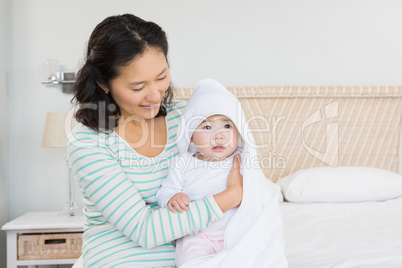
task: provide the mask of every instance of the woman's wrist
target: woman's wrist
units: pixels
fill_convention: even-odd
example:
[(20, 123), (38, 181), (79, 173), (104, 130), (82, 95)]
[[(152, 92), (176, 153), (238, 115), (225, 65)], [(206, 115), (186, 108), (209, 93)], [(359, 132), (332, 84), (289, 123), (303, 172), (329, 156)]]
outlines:
[(240, 187), (229, 187), (220, 193), (213, 196), (216, 202), (222, 211), (223, 212), (225, 212), (239, 205), (240, 205), (242, 198), (242, 188)]

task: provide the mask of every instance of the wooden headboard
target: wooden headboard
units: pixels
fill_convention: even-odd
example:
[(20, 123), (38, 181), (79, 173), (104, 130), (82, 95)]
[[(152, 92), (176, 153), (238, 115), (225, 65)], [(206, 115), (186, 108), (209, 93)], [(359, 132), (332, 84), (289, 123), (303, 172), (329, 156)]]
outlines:
[[(275, 87), (227, 87), (238, 98), (253, 130), (260, 162), (266, 177), (273, 181), (303, 168), (322, 166), (367, 166), (381, 168), (396, 172), (398, 171), (402, 107), (402, 86), (356, 87), (305, 87), (301, 86)], [(188, 100), (192, 92), (192, 88), (178, 88), (175, 92), (175, 99)]]

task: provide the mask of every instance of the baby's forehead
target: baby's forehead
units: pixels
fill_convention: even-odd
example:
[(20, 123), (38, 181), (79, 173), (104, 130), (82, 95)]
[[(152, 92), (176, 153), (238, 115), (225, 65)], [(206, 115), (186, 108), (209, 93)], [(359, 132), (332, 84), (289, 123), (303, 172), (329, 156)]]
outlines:
[(231, 122), (233, 121), (229, 119), (229, 118), (224, 115), (219, 114), (215, 114), (215, 115), (210, 116), (201, 122), (207, 122), (220, 121)]

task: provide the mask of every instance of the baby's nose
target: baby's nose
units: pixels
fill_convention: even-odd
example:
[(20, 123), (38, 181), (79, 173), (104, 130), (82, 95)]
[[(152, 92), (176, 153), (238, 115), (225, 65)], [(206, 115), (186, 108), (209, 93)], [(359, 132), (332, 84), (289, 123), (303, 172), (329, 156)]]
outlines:
[(216, 133), (215, 136), (216, 139), (224, 139), (225, 137), (224, 133), (220, 131)]

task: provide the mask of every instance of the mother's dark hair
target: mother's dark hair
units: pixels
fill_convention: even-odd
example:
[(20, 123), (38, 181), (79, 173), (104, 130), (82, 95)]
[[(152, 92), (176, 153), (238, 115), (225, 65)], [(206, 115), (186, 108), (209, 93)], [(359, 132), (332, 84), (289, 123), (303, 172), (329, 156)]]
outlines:
[[(117, 126), (117, 118), (121, 115), (120, 110), (111, 95), (102, 90), (98, 84), (103, 85), (109, 88), (112, 80), (120, 75), (120, 69), (128, 64), (133, 60), (144, 52), (147, 47), (157, 48), (163, 52), (167, 61), (168, 45), (166, 35), (162, 28), (153, 22), (148, 22), (131, 14), (123, 14), (125, 15), (112, 16), (108, 17), (96, 26), (91, 35), (88, 44), (84, 64), (78, 72), (76, 81), (73, 89), (74, 97), (71, 101), (80, 104), (74, 116), (77, 121), (97, 131), (106, 130), (111, 130)], [(162, 101), (159, 112), (156, 116), (164, 116), (173, 96), (171, 86), (169, 86)]]

